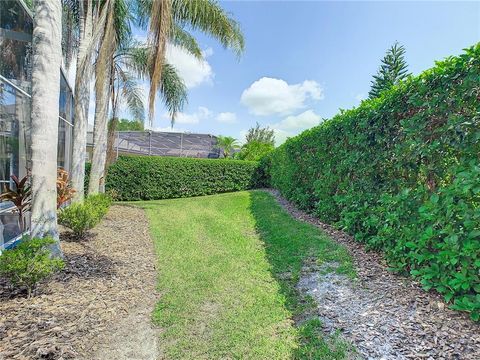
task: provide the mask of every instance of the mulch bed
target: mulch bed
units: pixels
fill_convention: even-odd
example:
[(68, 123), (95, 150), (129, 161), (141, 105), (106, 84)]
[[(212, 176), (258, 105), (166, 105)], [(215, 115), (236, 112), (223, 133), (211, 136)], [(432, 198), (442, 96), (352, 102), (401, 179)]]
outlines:
[(366, 252), (364, 247), (347, 234), (323, 223), (313, 216), (302, 211), (286, 200), (276, 190), (267, 190), (275, 197), (282, 207), (294, 217), (319, 227), (337, 242), (344, 245), (353, 256), (358, 278), (353, 282), (334, 274), (321, 275), (322, 269), (315, 268), (316, 264), (306, 264), (299, 287), (317, 299), (318, 315), (325, 325), (325, 330), (329, 332), (340, 329), (344, 337), (355, 345), (361, 355), (369, 359), (480, 359), (480, 324), (472, 322), (467, 314), (450, 310), (437, 293), (423, 291), (419, 284), (411, 279), (394, 274), (387, 270), (387, 265), (381, 254), (374, 252)]
[(134, 309), (146, 307), (145, 313), (149, 313), (155, 301), (156, 262), (153, 245), (148, 232), (148, 222), (143, 210), (133, 207), (113, 206), (100, 225), (96, 227), (88, 238), (80, 241), (72, 241), (67, 234), (63, 234), (61, 245), (65, 256), (66, 268), (52, 279), (40, 284), (34, 297), (27, 299), (24, 293), (12, 291), (4, 281), (0, 280), (0, 359), (94, 359), (117, 323)]

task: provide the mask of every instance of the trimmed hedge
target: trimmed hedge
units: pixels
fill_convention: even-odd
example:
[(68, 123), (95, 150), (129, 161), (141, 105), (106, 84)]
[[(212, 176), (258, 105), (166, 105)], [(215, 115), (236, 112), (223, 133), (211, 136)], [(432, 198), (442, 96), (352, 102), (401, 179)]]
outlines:
[(206, 159), (163, 157), (131, 156), (121, 156), (109, 169), (106, 182), (106, 190), (114, 192), (117, 199), (129, 201), (136, 200), (149, 200), (197, 196), (251, 189), (256, 187), (261, 180), (257, 174), (258, 162), (218, 159)]
[(271, 184), (301, 207), (314, 213), (325, 222), (339, 226), (373, 249), (383, 250), (391, 267), (397, 271), (406, 272), (419, 279), (426, 289), (434, 289), (443, 294), (447, 302), (453, 302), (453, 308), (470, 312), (473, 319), (478, 320), (480, 316), (480, 84), (480, 43), (456, 57), (450, 57), (416, 77), (412, 77), (382, 94), (381, 98), (365, 101), (353, 110), (343, 111), (332, 119), (289, 140), (277, 149), (263, 162), (269, 170)]

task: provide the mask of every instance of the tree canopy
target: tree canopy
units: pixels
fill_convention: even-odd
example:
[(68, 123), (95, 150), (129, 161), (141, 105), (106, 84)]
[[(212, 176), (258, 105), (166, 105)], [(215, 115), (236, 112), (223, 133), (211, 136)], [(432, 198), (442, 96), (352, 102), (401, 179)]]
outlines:
[(373, 76), (372, 85), (371, 89), (369, 93), (369, 98), (375, 98), (379, 96), (381, 92), (390, 88), (408, 76), (408, 66), (405, 59), (405, 47), (397, 42), (387, 50), (386, 54), (382, 60), (379, 68), (377, 74)]

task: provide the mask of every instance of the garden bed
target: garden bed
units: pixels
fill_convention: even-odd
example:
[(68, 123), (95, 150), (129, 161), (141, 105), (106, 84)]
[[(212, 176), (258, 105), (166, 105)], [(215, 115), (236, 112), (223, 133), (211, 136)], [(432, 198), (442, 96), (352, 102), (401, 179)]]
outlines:
[[(156, 300), (155, 283), (156, 278), (154, 249), (148, 231), (148, 222), (142, 209), (122, 206), (113, 206), (108, 214), (87, 239), (74, 242), (66, 233), (62, 234), (62, 248), (65, 256), (66, 268), (52, 279), (40, 285), (34, 297), (28, 300), (24, 294), (12, 292), (3, 281), (0, 285), (0, 359), (120, 359), (132, 352), (138, 354), (137, 359), (147, 358), (156, 352), (156, 330), (151, 327), (150, 315)], [(127, 327), (127, 323), (143, 325), (136, 327)], [(144, 357), (141, 350), (149, 352)]]
[(335, 268), (336, 263), (318, 265), (315, 259), (304, 264), (298, 287), (299, 290), (315, 299), (317, 306), (316, 314), (322, 322), (327, 333), (341, 330), (343, 337), (353, 344), (365, 358), (380, 359), (480, 359), (480, 325), (470, 320), (468, 314), (450, 310), (437, 293), (423, 291), (419, 284), (410, 279), (389, 272), (386, 263), (379, 253), (365, 251), (364, 247), (348, 235), (321, 222), (315, 217), (300, 210), (286, 200), (276, 191), (270, 190), (282, 207), (295, 218), (319, 227), (333, 239), (347, 248), (353, 257), (357, 276), (355, 280), (334, 272), (326, 271), (325, 267)]

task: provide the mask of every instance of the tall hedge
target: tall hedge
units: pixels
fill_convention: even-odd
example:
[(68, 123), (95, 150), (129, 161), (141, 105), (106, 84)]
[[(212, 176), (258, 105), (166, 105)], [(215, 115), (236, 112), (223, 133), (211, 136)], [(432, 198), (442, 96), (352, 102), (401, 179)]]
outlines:
[(205, 195), (249, 189), (255, 187), (260, 180), (257, 174), (258, 162), (218, 159), (205, 159), (162, 157), (132, 156), (121, 156), (116, 162), (109, 167), (106, 183), (106, 190), (115, 192), (119, 200), (145, 200), (175, 198)]
[(475, 320), (480, 318), (480, 43), (456, 57), (450, 57), (416, 77), (412, 77), (384, 93), (380, 98), (366, 101), (355, 109), (343, 111), (332, 119), (289, 140), (262, 162), (269, 167), (271, 184), (301, 207), (314, 213), (324, 221), (341, 227), (370, 248), (383, 250), (390, 265), (395, 270), (409, 273), (418, 278), (426, 289), (436, 289), (457, 309), (469, 311)]

